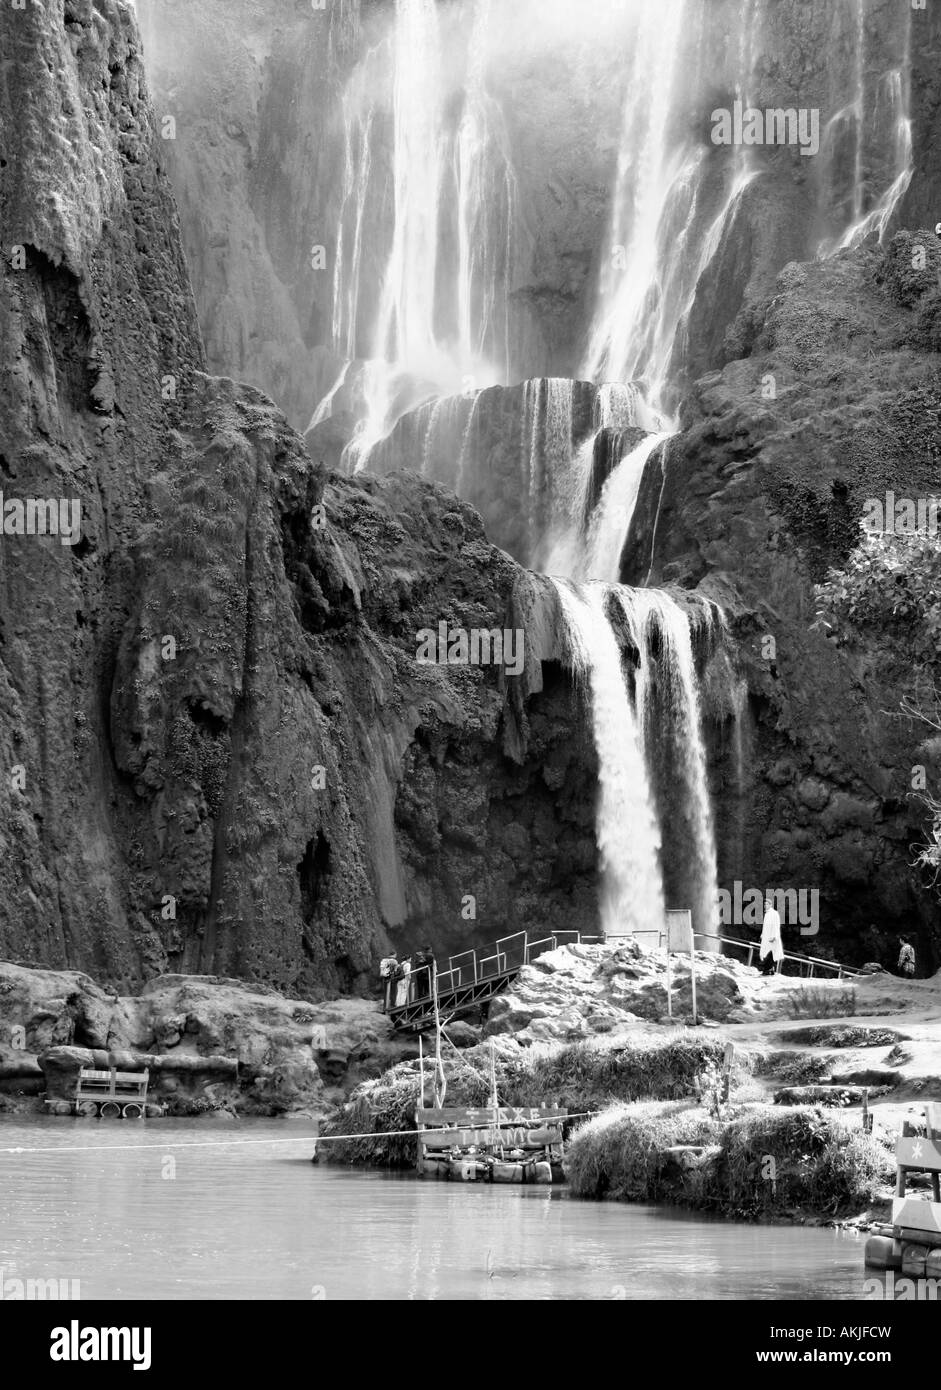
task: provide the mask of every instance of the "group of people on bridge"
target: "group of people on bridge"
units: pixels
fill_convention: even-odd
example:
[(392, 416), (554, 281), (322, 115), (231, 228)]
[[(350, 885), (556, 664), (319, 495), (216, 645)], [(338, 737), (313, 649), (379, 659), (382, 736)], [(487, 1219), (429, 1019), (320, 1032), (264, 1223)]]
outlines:
[(386, 1009), (402, 1007), (411, 1002), (431, 996), (433, 992), (436, 964), (433, 949), (429, 946), (400, 961), (395, 950), (380, 961), (380, 976), (384, 988)]

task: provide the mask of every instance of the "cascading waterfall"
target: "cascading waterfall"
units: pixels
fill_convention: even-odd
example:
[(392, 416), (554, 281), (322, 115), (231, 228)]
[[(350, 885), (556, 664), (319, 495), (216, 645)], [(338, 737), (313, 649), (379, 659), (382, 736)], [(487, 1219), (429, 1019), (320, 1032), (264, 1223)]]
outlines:
[[(509, 293), (514, 272), (517, 191), (502, 114), (485, 87), (491, 0), (474, 0), (464, 77), (453, 80), (442, 42), (440, 8), (435, 0), (396, 0), (393, 26), (386, 40), (365, 55), (350, 77), (343, 95), (343, 196), (334, 268), (332, 337), (334, 354), (343, 361), (365, 360), (360, 382), (361, 416), (356, 435), (344, 453), (344, 465), (353, 473), (367, 466), (372, 451), (407, 410), (431, 395), (458, 395), (507, 381), (510, 368)], [(372, 327), (363, 323), (363, 277), (378, 255), (385, 260)], [(391, 230), (373, 225), (369, 210), (388, 176), (391, 184)], [(326, 417), (323, 401), (313, 417), (319, 422)], [(391, 171), (386, 153), (391, 136)], [(387, 235), (385, 248), (374, 243)]]
[(683, 791), (680, 801), (681, 814), (687, 821), (684, 848), (689, 858), (694, 928), (699, 933), (713, 934), (717, 896), (717, 860), (707, 772), (707, 762), (701, 724), (700, 699), (688, 617), (674, 600), (664, 591), (616, 586), (611, 592), (623, 613), (640, 656), (635, 685), (636, 718), (649, 762), (653, 761), (655, 746), (665, 737), (672, 737), (678, 752)]
[(898, 42), (897, 63), (881, 72), (872, 73), (872, 56), (867, 35), (867, 0), (853, 0), (853, 90), (849, 100), (836, 111), (824, 128), (821, 152), (826, 176), (822, 195), (832, 230), (821, 242), (817, 253), (823, 256), (855, 246), (874, 233), (882, 242), (894, 214), (911, 181), (913, 170), (912, 122), (909, 117), (912, 7), (900, 7), (898, 22), (905, 26)]
[[(800, 240), (825, 254), (886, 232), (911, 177), (910, 67), (911, 11), (888, 19), (871, 0), (841, 0), (827, 19), (842, 60), (814, 80), (812, 100), (828, 113), (818, 161), (796, 162), (784, 154), (739, 141), (727, 149), (709, 141), (709, 105), (792, 106), (792, 64), (769, 46), (782, 32), (770, 0), (724, 0), (722, 45), (710, 23), (710, 0), (626, 0), (619, 10), (618, 38), (627, 54), (614, 186), (580, 381), (543, 375), (557, 348), (540, 317), (541, 271), (557, 250), (542, 245), (513, 297), (517, 261), (533, 232), (522, 212), (532, 173), (520, 157), (518, 186), (510, 148), (541, 156), (502, 115), (499, 94), (512, 90), (498, 49), (495, 0), (395, 0), (393, 29), (356, 65), (343, 90), (344, 145), (340, 227), (333, 276), (332, 346), (340, 374), (311, 423), (318, 426), (336, 406), (361, 422), (343, 457), (348, 469), (408, 467), (451, 486), (493, 517), (507, 496), (519, 503), (509, 546), (520, 561), (553, 574), (575, 670), (588, 679), (599, 768), (598, 844), (603, 880), (602, 916), (610, 930), (658, 926), (665, 894), (691, 905), (699, 931), (714, 929), (716, 857), (693, 640), (687, 611), (665, 592), (620, 586), (621, 561), (642, 482), (660, 450), (661, 481), (647, 476), (643, 557), (632, 557), (633, 568), (652, 577), (675, 410), (684, 372), (713, 351), (704, 321), (713, 303), (722, 311), (733, 256), (772, 221), (783, 176), (805, 189), (806, 232), (781, 235), (789, 255)], [(510, 384), (515, 359), (534, 376), (507, 396), (484, 388)], [(657, 808), (666, 838), (683, 865), (661, 864)], [(764, 254), (744, 250), (746, 276), (767, 274)], [(622, 663), (617, 634), (627, 631), (637, 656)], [(694, 624), (714, 621), (711, 608), (692, 608)], [(596, 387), (589, 429), (587, 381)], [(889, 50), (877, 63), (874, 40)]]
[[(676, 59), (683, 30), (705, 31), (703, 0), (665, 0), (664, 4), (639, 8), (634, 68), (626, 87), (624, 124), (610, 228), (610, 257), (603, 262), (595, 317), (582, 373), (590, 379), (644, 380), (649, 407), (665, 416), (673, 356), (684, 348), (685, 325), (696, 298), (697, 287), (714, 258), (746, 188), (757, 175), (748, 147), (736, 145), (717, 199), (710, 181), (714, 168), (702, 147), (677, 135), (671, 120), (679, 105), (674, 90), (679, 81)], [(748, 101), (748, 78), (755, 64), (760, 0), (741, 0), (737, 25), (739, 35), (737, 100)]]
[(542, 547), (543, 568), (550, 573), (576, 579), (610, 577), (586, 572), (586, 545), (594, 511), (592, 504), (592, 482), (599, 439), (606, 430), (615, 433), (610, 446), (619, 464), (623, 453), (618, 441), (623, 432), (632, 427), (652, 428), (652, 416), (638, 387), (632, 383), (604, 383), (598, 388), (593, 407), (592, 432), (569, 457), (558, 474), (555, 490), (555, 505), (547, 526)]
[[(458, 256), (457, 298), (459, 359), (471, 373), (476, 363), (489, 362), (498, 371), (501, 381), (510, 379), (510, 336), (509, 291), (513, 259), (513, 233), (517, 217), (517, 188), (501, 114), (486, 90), (485, 71), (491, 0), (478, 0), (471, 31), (465, 106), (455, 142), (454, 179), (456, 189)], [(505, 243), (501, 252), (499, 227), (505, 228)]]
[(534, 568), (546, 568), (546, 553), (553, 520), (565, 506), (567, 477), (573, 453), (573, 381), (568, 378), (541, 378), (524, 383), (521, 430), (521, 459), (525, 474), (524, 496), (528, 496), (529, 562)]
[(465, 490), (467, 484), (468, 466), (468, 456), (471, 449), (471, 442), (474, 436), (474, 429), (478, 422), (478, 408), (482, 392), (478, 391), (473, 393), (471, 406), (461, 438), (458, 460), (456, 485), (456, 490), (460, 496), (466, 495)]
[(608, 590), (602, 585), (579, 590), (562, 581), (553, 581), (558, 594), (568, 648), (576, 674), (586, 679), (590, 688), (594, 739), (598, 757), (599, 779), (596, 830), (602, 875), (601, 918), (604, 933), (651, 933), (655, 945), (665, 917), (660, 857), (660, 839), (638, 727), (625, 684), (619, 646), (605, 611)]
[(343, 188), (334, 265), (332, 333), (333, 352), (345, 360), (344, 375), (357, 353), (359, 303), (366, 203), (369, 190), (372, 159), (372, 142), (376, 110), (374, 100), (364, 102), (362, 69), (357, 82), (344, 93), (342, 100), (344, 144)]
[(685, 0), (667, 0), (662, 4), (639, 11), (632, 70), (628, 78), (615, 193), (610, 230), (610, 254), (603, 264), (599, 294), (599, 314), (589, 345), (584, 374), (590, 379), (625, 381), (643, 376), (645, 365), (636, 343), (645, 325), (656, 320), (660, 254), (659, 231), (672, 184), (678, 176), (670, 146), (670, 110), (681, 26), (685, 15)]
[(623, 459), (605, 482), (599, 501), (592, 515), (582, 566), (585, 579), (614, 583), (618, 583), (621, 557), (630, 526), (645, 468), (651, 455), (669, 436), (661, 433), (647, 436)]

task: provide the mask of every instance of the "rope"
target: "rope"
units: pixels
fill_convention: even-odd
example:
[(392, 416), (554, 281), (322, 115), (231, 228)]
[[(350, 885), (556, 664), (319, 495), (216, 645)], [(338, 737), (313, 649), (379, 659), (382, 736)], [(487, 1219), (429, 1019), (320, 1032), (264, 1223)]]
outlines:
[[(446, 1134), (450, 1132), (449, 1128), (427, 1128), (420, 1131), (413, 1129), (405, 1130), (318, 1136), (316, 1143), (344, 1141), (373, 1138), (398, 1137), (413, 1135)], [(540, 1117), (539, 1121), (528, 1121), (535, 1129), (554, 1122), (590, 1117), (601, 1112), (586, 1111), (560, 1115)], [(511, 1121), (491, 1121), (474, 1124), (463, 1124), (453, 1127), (455, 1131), (466, 1131), (491, 1130), (498, 1127), (522, 1127)]]
[[(0, 1148), (0, 1154), (63, 1153), (73, 1152), (77, 1153), (160, 1150), (175, 1148), (194, 1148), (295, 1143), (302, 1142), (318, 1144), (333, 1142), (346, 1142), (363, 1139), (402, 1137), (420, 1133), (431, 1134), (448, 1133), (448, 1129), (427, 1129), (419, 1132), (413, 1128), (394, 1131), (382, 1131), (341, 1135), (304, 1135), (278, 1139), (228, 1139), (212, 1141), (199, 1141), (169, 1142), (158, 1144), (118, 1144), (99, 1146), (74, 1145), (70, 1146), (27, 1146)], [(541, 1117), (537, 1127), (554, 1122), (589, 1117), (600, 1112), (588, 1111), (564, 1115)], [(495, 1127), (493, 1121), (486, 1123), (460, 1125), (459, 1130), (490, 1130)]]
[(482, 1072), (478, 1072), (476, 1068), (470, 1063), (450, 1037), (445, 1030), (444, 1025), (441, 1025), (441, 1033), (445, 1040), (454, 1052), (458, 1060), (479, 1080), (489, 1087), (489, 1080)]
[(257, 1144), (277, 1144), (318, 1141), (318, 1137), (313, 1135), (306, 1135), (283, 1139), (233, 1139), (212, 1141), (176, 1142), (171, 1141), (160, 1144), (119, 1144), (96, 1146), (74, 1145), (0, 1148), (0, 1154), (10, 1154), (126, 1151), (135, 1149), (146, 1150), (177, 1148), (194, 1148)]

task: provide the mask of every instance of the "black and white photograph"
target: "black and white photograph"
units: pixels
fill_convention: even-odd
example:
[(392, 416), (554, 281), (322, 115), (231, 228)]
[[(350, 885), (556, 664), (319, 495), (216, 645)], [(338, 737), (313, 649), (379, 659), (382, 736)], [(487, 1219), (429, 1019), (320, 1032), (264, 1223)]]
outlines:
[(247, 1373), (246, 1348), (271, 1375), (300, 1326), (316, 1342), (342, 1302), (628, 1302), (627, 1332), (714, 1344), (760, 1381), (762, 1362), (927, 1370), (941, 1276), (941, 0), (0, 0), (0, 1302), (19, 1307), (0, 1329), (42, 1375)]

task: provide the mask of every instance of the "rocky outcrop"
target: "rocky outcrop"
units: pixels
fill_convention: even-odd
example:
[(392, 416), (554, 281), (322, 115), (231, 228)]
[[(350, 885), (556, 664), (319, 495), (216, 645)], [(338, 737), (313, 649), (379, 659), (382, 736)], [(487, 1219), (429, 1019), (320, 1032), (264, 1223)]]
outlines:
[[(668, 1022), (667, 963), (662, 954), (645, 950), (637, 943), (629, 940), (616, 948), (586, 944), (562, 947), (544, 955), (522, 969), (509, 988), (491, 1002), (484, 1036), (512, 1035), (522, 1044), (541, 1042), (567, 1043), (622, 1032), (632, 1024)], [(741, 1022), (767, 1011), (772, 1018), (785, 1008), (781, 988), (731, 957), (696, 952), (697, 1010), (700, 1018), (716, 1022)], [(688, 959), (677, 956), (672, 963), (673, 1014), (677, 1021), (687, 1021), (692, 1012), (692, 986)]]
[(375, 1076), (412, 1050), (393, 1038), (388, 1022), (375, 1004), (349, 998), (319, 1005), (288, 1000), (272, 990), (256, 991), (235, 980), (196, 976), (166, 976), (150, 981), (137, 996), (119, 996), (108, 992), (81, 972), (53, 972), (0, 964), (0, 1098), (42, 1095), (49, 1101), (65, 1101), (74, 1096), (79, 1067), (150, 1070), (149, 1100), (169, 1114), (193, 1114), (225, 1109), (247, 1114), (275, 1114), (301, 1111), (323, 1113), (367, 1077)]

